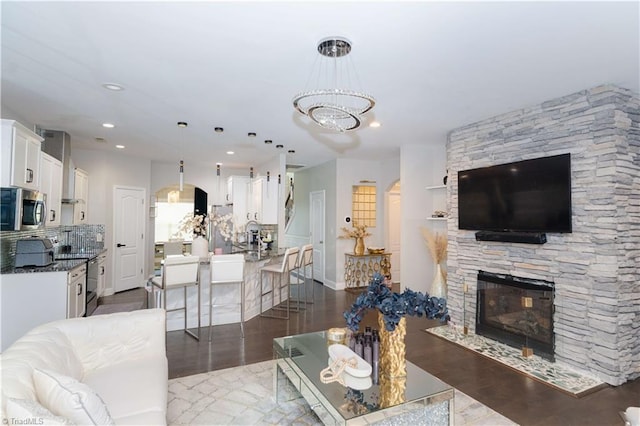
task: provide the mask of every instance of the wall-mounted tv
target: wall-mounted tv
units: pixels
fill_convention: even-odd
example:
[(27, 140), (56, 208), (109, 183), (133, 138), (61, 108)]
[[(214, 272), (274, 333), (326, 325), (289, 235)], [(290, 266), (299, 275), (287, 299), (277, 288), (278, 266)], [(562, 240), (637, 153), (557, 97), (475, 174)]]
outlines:
[(468, 230), (509, 232), (536, 232), (567, 233), (572, 232), (571, 175), (570, 154), (563, 154), (467, 170), (458, 172), (459, 229)]

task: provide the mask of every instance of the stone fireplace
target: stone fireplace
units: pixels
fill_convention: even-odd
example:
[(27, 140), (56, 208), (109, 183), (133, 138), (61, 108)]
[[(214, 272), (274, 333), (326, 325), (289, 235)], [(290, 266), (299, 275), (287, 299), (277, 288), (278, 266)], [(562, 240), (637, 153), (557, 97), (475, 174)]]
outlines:
[(479, 271), (478, 275), (476, 301), (476, 321), (475, 328), (476, 334), (485, 336), (517, 348), (530, 348), (534, 353), (550, 360), (554, 361), (553, 300), (553, 283), (547, 281), (530, 279)]
[[(472, 320), (466, 324), (474, 332), (479, 270), (537, 280), (553, 282), (553, 325), (555, 361), (596, 376), (613, 386), (640, 377), (640, 235), (640, 95), (616, 86), (600, 86), (488, 119), (451, 131), (447, 143), (448, 193), (448, 304), (454, 324), (462, 325), (467, 318)], [(547, 235), (547, 242), (539, 245), (496, 241), (476, 241), (474, 231), (458, 230), (457, 171), (563, 153), (571, 153), (572, 203), (572, 233)]]

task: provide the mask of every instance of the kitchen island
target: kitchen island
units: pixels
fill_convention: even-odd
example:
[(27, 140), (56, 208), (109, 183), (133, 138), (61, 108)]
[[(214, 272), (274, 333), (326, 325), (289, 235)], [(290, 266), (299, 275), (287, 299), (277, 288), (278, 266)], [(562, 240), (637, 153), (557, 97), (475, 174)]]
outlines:
[[(235, 246), (232, 253), (243, 253), (245, 257), (244, 275), (245, 287), (244, 319), (246, 321), (260, 314), (260, 269), (269, 263), (280, 263), (287, 248), (260, 251), (259, 257), (257, 251)], [(240, 285), (232, 283), (233, 284), (216, 284), (213, 288), (213, 311), (212, 325), (218, 325), (236, 323), (240, 323)], [(188, 287), (187, 292), (188, 319), (187, 323), (189, 328), (197, 328), (197, 291), (201, 291), (201, 327), (207, 327), (209, 323), (209, 291), (210, 271), (209, 258), (201, 259), (200, 270), (200, 285), (196, 287)], [(184, 305), (182, 288), (167, 290), (167, 309), (179, 308)], [(167, 331), (181, 330), (184, 325), (184, 313), (179, 311), (167, 313)], [(271, 309), (272, 304), (272, 296), (268, 295), (263, 298), (263, 310)], [(156, 293), (152, 298), (156, 305), (160, 302), (160, 293), (158, 289), (148, 286), (149, 291)], [(288, 295), (283, 295), (285, 301)]]

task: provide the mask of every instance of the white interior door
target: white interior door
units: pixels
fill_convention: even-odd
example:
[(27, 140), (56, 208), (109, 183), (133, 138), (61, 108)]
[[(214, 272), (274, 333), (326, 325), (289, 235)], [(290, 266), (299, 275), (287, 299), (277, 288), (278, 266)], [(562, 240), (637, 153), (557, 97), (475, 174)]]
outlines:
[(314, 280), (324, 283), (325, 246), (324, 242), (325, 238), (325, 191), (314, 191), (310, 193), (310, 203), (311, 207), (310, 212), (311, 215), (310, 220), (310, 240), (313, 245), (313, 270)]
[(388, 246), (387, 251), (391, 253), (391, 267), (392, 281), (395, 283), (400, 282), (401, 238), (400, 240), (401, 226), (401, 196), (399, 192), (389, 192), (387, 200), (388, 204), (387, 236)]
[(115, 186), (114, 191), (114, 275), (114, 291), (118, 292), (138, 287), (144, 286), (144, 253), (145, 199), (145, 190), (141, 188), (121, 187)]

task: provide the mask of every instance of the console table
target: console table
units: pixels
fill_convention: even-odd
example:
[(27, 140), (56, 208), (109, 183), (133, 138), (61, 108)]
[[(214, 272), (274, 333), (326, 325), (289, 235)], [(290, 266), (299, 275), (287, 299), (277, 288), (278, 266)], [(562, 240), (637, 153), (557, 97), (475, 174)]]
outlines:
[(391, 253), (368, 254), (358, 255), (351, 253), (345, 253), (344, 277), (346, 290), (359, 290), (367, 287), (376, 272), (391, 278)]
[(302, 396), (324, 425), (361, 425), (379, 422), (386, 424), (407, 424), (454, 425), (454, 388), (407, 361), (407, 377), (373, 383), (369, 377), (350, 378), (343, 372), (344, 386), (336, 382), (323, 384), (320, 378), (320, 371), (327, 366), (328, 355), (326, 331), (310, 333), (273, 339), (273, 349), (275, 361), (273, 381), (274, 397), (277, 403), (293, 400)]

